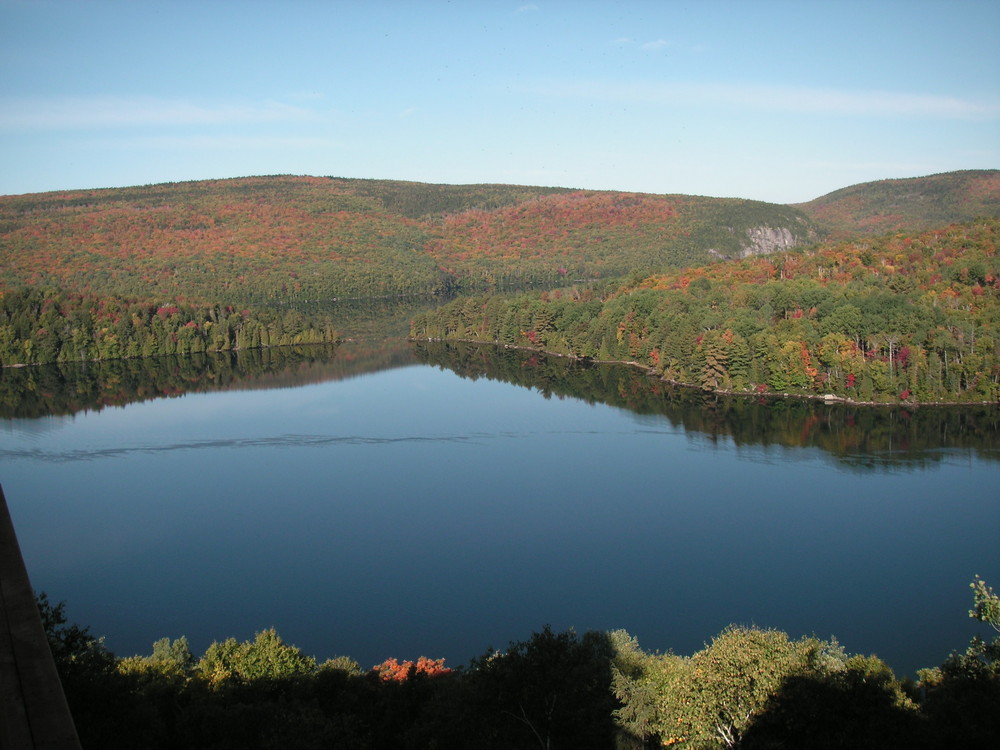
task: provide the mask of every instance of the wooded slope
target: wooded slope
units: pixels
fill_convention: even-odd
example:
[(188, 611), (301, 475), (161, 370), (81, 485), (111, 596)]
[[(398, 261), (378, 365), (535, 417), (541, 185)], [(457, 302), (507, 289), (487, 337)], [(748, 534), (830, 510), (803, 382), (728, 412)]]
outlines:
[(879, 234), (891, 231), (928, 229), (978, 218), (1000, 216), (1000, 170), (967, 170), (914, 178), (885, 180), (859, 184), (838, 190), (808, 202), (794, 205), (809, 216), (826, 233), (838, 238), (860, 234)]
[(465, 298), (414, 318), (412, 337), (465, 339), (534, 348), (581, 357), (638, 362), (672, 380), (713, 390), (837, 395), (857, 401), (1000, 401), (1000, 260), (997, 255), (1000, 220), (988, 219), (931, 231), (838, 242), (757, 258), (659, 274), (600, 290), (580, 288), (511, 298)]
[(816, 234), (810, 221), (798, 209), (753, 201), (496, 185), (451, 186), (387, 181), (284, 176), (169, 184), (120, 189), (60, 192), (0, 198), (0, 286), (26, 285), (164, 301), (181, 297), (196, 301), (244, 303), (428, 293), (553, 283), (563, 279), (607, 277), (693, 264), (810, 241)]
[(980, 170), (855, 185), (794, 207), (747, 200), (506, 185), (440, 185), (400, 181), (281, 176), (161, 184), (118, 189), (84, 190), (0, 197), (0, 286), (27, 285), (152, 300), (245, 303), (387, 296), (513, 288), (655, 271), (781, 250), (813, 242), (829, 233), (839, 236), (899, 229), (921, 229), (984, 216), (1000, 216), (1000, 171)]

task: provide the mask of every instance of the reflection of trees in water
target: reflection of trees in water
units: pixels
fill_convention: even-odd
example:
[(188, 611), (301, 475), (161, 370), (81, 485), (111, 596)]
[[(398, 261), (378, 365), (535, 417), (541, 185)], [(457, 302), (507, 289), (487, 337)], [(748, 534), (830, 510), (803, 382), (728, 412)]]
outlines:
[(352, 342), (338, 346), (322, 345), (267, 348), (232, 352), (92, 362), (76, 362), (18, 368), (0, 368), (0, 417), (10, 419), (63, 415), (196, 392), (282, 388), (353, 377), (367, 373), (413, 364), (413, 356), (407, 343), (401, 339), (372, 342)]
[(801, 399), (769, 399), (725, 396), (667, 384), (639, 369), (627, 366), (594, 364), (522, 350), (461, 343), (419, 342), (414, 345), (418, 361), (449, 368), (462, 377), (495, 379), (538, 390), (545, 397), (570, 397), (626, 409), (636, 414), (667, 419), (672, 426), (703, 435), (708, 440), (728, 439), (738, 446), (817, 447), (836, 457), (841, 464), (859, 470), (913, 467), (949, 459), (956, 450), (973, 450), (980, 458), (1000, 460), (1000, 409), (995, 405), (915, 408), (854, 406)]
[(860, 471), (918, 466), (955, 458), (955, 451), (973, 451), (981, 458), (1000, 461), (1000, 408), (993, 406), (933, 407), (864, 407), (797, 399), (762, 399), (725, 396), (667, 384), (636, 368), (618, 365), (600, 365), (528, 351), (458, 343), (419, 342), (411, 345), (400, 339), (381, 339), (330, 346), (281, 347), (234, 352), (0, 369), (0, 417), (10, 419), (62, 415), (195, 392), (292, 387), (352, 377), (420, 362), (447, 368), (464, 378), (486, 377), (537, 390), (543, 397), (569, 397), (626, 409), (653, 428), (661, 420), (710, 441), (728, 440), (741, 447), (776, 446), (817, 447), (836, 457), (840, 464)]
[(382, 298), (371, 298), (315, 301), (295, 303), (289, 306), (311, 316), (316, 316), (331, 320), (341, 338), (380, 340), (390, 338), (406, 338), (409, 334), (410, 321), (416, 314), (441, 305), (441, 299), (429, 296), (389, 296)]

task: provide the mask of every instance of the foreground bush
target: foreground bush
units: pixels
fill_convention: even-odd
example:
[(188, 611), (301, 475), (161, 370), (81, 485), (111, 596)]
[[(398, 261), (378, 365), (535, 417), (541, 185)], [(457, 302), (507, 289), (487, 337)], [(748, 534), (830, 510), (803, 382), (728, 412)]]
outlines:
[[(245, 643), (231, 639), (214, 643), (196, 660), (185, 638), (157, 640), (150, 655), (117, 659), (87, 629), (67, 623), (63, 604), (53, 606), (43, 594), (37, 601), (83, 746), (97, 748), (404, 748), (508, 750), (533, 747), (636, 750), (666, 746), (705, 749), (988, 747), (1000, 734), (1000, 637), (989, 643), (975, 636), (965, 651), (952, 654), (940, 667), (919, 671), (919, 682), (900, 681), (877, 656), (850, 656), (835, 642), (809, 637), (794, 640), (781, 631), (730, 626), (692, 656), (644, 652), (628, 632), (554, 632), (548, 627), (500, 651), (490, 649), (466, 668), (448, 669), (442, 659), (388, 660), (365, 673), (356, 662), (344, 656), (319, 664), (269, 628)], [(975, 604), (969, 615), (1000, 630), (1000, 599), (978, 576), (972, 585)]]

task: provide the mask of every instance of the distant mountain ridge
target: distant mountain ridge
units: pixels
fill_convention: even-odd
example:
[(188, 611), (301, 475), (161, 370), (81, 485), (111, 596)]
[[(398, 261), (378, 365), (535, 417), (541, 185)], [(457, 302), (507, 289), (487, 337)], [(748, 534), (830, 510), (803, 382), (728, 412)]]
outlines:
[(509, 185), (444, 185), (388, 180), (279, 176), (171, 183), (115, 189), (67, 191), (0, 197), (0, 287), (42, 286), (147, 299), (225, 300), (236, 303), (389, 296), (511, 288), (644, 273), (785, 250), (830, 236), (944, 225), (976, 215), (1000, 215), (1000, 171), (984, 170), (854, 185), (807, 203), (790, 206), (748, 200)]
[(965, 170), (911, 178), (882, 180), (845, 187), (805, 203), (792, 204), (807, 214), (826, 235), (841, 238), (855, 234), (878, 234), (893, 231), (917, 231), (980, 218), (1000, 216), (1000, 170)]

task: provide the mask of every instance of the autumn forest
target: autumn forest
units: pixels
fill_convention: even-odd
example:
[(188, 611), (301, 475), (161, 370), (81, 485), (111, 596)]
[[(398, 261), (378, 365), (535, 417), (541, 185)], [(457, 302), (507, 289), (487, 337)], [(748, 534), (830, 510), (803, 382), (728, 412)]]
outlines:
[[(458, 300), (413, 322), (415, 338), (457, 338), (534, 348), (577, 357), (637, 362), (670, 380), (711, 390), (834, 396), (860, 402), (957, 402), (998, 400), (997, 293), (1000, 283), (996, 241), (1000, 172), (985, 170), (855, 185), (794, 207), (736, 199), (621, 193), (503, 185), (460, 186), (312, 177), (269, 177), (0, 197), (0, 363), (7, 365), (220, 351), (336, 340), (337, 332), (309, 306), (334, 300), (423, 296)], [(481, 296), (534, 289), (544, 290), (530, 297)]]
[[(918, 450), (932, 433), (960, 433), (959, 443), (993, 456), (1000, 388), (1000, 170), (977, 170), (854, 185), (796, 206), (737, 199), (508, 185), (456, 185), (284, 175), (0, 197), (0, 407), (9, 420), (58, 416), (199, 390), (237, 388), (256, 377), (267, 387), (355, 376), (397, 359), (446, 367), (466, 378), (490, 377), (589, 402), (600, 400), (640, 413), (666, 413), (705, 432), (740, 439), (742, 429), (762, 431), (777, 445), (817, 444), (847, 466), (855, 456), (905, 439)], [(900, 680), (879, 657), (847, 653), (835, 638), (801, 637), (758, 627), (728, 627), (690, 655), (646, 651), (629, 632), (540, 631), (458, 667), (439, 658), (391, 659), (366, 670), (347, 655), (319, 663), (268, 628), (249, 640), (224, 639), (196, 656), (185, 638), (157, 640), (150, 654), (120, 658), (41, 594), (39, 608), (84, 747), (630, 748), (932, 747), (985, 745), (999, 730), (994, 709), (1000, 693), (1000, 639), (988, 643), (978, 636), (939, 665)], [(403, 319), (397, 350), (347, 345), (330, 308), (426, 301)], [(977, 576), (972, 582), (971, 619), (1000, 630), (1000, 598)], [(338, 343), (352, 352), (338, 360), (310, 345)], [(613, 374), (599, 362), (634, 365)]]

